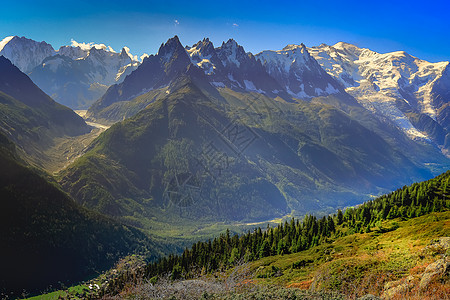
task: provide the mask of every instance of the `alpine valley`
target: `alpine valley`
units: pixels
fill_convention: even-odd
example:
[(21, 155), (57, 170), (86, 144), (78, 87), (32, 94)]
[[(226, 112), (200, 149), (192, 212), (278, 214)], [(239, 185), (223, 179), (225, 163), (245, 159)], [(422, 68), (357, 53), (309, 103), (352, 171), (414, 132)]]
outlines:
[[(167, 270), (173, 279), (190, 279), (196, 266), (203, 275), (236, 266), (238, 260), (254, 261), (271, 256), (323, 248), (324, 243), (338, 242), (346, 250), (348, 241), (342, 237), (373, 232), (381, 233), (414, 230), (427, 221), (426, 216), (433, 212), (435, 231), (423, 233), (428, 239), (447, 235), (449, 200), (446, 190), (450, 163), (450, 62), (430, 63), (401, 51), (383, 54), (342, 42), (329, 46), (288, 45), (281, 50), (267, 50), (253, 55), (231, 38), (217, 47), (207, 38), (191, 46), (183, 46), (176, 35), (162, 44), (156, 54), (137, 57), (125, 46), (119, 53), (103, 44), (73, 42), (56, 50), (49, 44), (11, 35), (0, 42), (0, 200), (1, 244), (0, 293), (5, 297), (40, 294), (49, 287), (58, 288), (88, 280), (107, 270), (108, 279), (96, 293), (82, 294), (92, 298), (122, 293), (140, 277), (157, 281)], [(218, 236), (216, 246), (226, 239), (219, 256), (189, 265), (184, 259), (202, 247), (212, 249), (206, 241)], [(266, 271), (275, 260), (251, 268), (259, 278), (277, 277), (281, 262)], [(276, 224), (292, 217), (305, 218), (302, 225), (293, 221), (261, 233), (255, 227)], [(232, 244), (229, 232), (241, 235), (240, 239), (254, 239), (254, 248), (244, 248), (236, 235)], [(315, 222), (318, 227), (311, 236), (302, 236), (301, 231)], [(402, 187), (405, 194), (390, 194), (360, 206), (364, 202)], [(139, 267), (122, 271), (122, 267), (135, 260), (143, 259)], [(346, 209), (344, 220), (334, 214), (337, 209)], [(313, 262), (305, 260), (290, 269), (299, 269)], [(280, 275), (283, 285), (296, 278)], [(268, 237), (278, 232), (281, 237), (275, 242)], [(315, 283), (309, 290), (319, 292), (320, 283)], [(400, 226), (388, 222), (402, 217)], [(319, 222), (307, 213), (325, 217)], [(153, 261), (171, 253), (169, 260)], [(431, 255), (420, 263), (431, 262)]]

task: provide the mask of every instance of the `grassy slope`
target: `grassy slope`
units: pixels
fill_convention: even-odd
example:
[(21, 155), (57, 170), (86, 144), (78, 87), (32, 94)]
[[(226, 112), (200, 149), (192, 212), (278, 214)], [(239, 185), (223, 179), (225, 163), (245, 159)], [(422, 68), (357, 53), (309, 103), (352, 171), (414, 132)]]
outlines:
[[(267, 257), (253, 262), (243, 264), (229, 270), (217, 272), (211, 275), (201, 275), (193, 280), (178, 280), (172, 281), (167, 277), (162, 276), (156, 280), (151, 279), (127, 284), (113, 299), (144, 299), (158, 297), (165, 299), (239, 299), (353, 299), (368, 294), (384, 296), (385, 286), (395, 286), (404, 284), (408, 276), (413, 279), (409, 289), (389, 293), (390, 299), (448, 299), (450, 288), (449, 277), (437, 277), (423, 290), (418, 289), (420, 276), (431, 263), (448, 254), (450, 250), (428, 245), (439, 238), (450, 236), (450, 211), (437, 213), (432, 213), (405, 221), (398, 219), (382, 222), (381, 227), (393, 229), (383, 233), (377, 233), (377, 228), (372, 228), (372, 233), (356, 234), (330, 239), (326, 242), (311, 249), (293, 254)], [(72, 298), (76, 293), (65, 290), (57, 294)], [(42, 299), (56, 299), (44, 294)], [(337, 230), (344, 230), (341, 226)]]
[[(388, 282), (423, 272), (426, 266), (437, 258), (422, 251), (433, 239), (450, 236), (450, 211), (439, 213), (434, 213), (405, 221), (398, 219), (384, 222), (383, 227), (388, 228), (392, 227), (392, 223), (397, 223), (399, 228), (389, 232), (380, 234), (375, 231), (370, 233), (360, 234), (355, 234), (330, 240), (329, 242), (301, 252), (288, 255), (267, 257), (252, 263), (251, 268), (255, 273), (255, 281), (259, 284), (273, 284), (304, 289), (332, 291), (338, 290), (350, 297), (363, 295), (369, 293), (381, 296), (384, 286)], [(448, 281), (446, 286), (436, 292), (442, 292), (450, 288)], [(302, 262), (306, 262), (304, 267), (295, 266)], [(282, 275), (277, 277), (277, 270)], [(418, 291), (411, 291), (411, 295)]]

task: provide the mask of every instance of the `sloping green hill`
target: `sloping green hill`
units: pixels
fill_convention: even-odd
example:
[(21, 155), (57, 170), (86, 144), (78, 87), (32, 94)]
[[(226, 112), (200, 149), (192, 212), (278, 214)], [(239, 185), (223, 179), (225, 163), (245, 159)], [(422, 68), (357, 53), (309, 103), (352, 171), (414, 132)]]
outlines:
[(41, 292), (50, 286), (57, 287), (62, 283), (66, 285), (85, 279), (113, 266), (119, 258), (132, 253), (142, 253), (152, 259), (162, 254), (162, 246), (158, 246), (139, 230), (119, 223), (109, 218), (81, 207), (60, 190), (57, 184), (48, 181), (48, 176), (28, 167), (19, 159), (15, 149), (15, 145), (0, 133), (0, 252), (0, 294), (17, 296), (24, 292)]

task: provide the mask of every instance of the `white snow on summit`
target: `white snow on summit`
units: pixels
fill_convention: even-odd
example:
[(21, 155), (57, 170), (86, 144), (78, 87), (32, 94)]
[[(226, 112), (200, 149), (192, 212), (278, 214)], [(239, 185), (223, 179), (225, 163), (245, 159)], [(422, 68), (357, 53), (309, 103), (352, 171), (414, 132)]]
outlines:
[(2, 51), (6, 44), (8, 44), (14, 37), (15, 36), (11, 36), (4, 38), (0, 43), (0, 51)]
[(195, 45), (195, 46), (185, 49), (188, 54), (192, 63), (204, 70), (205, 74), (209, 75), (213, 74), (216, 67), (210, 60), (212, 55), (211, 54), (207, 55), (204, 55), (201, 50), (202, 50), (201, 45)]
[(304, 47), (297, 45), (289, 45), (281, 50), (274, 51), (272, 50), (267, 50), (260, 53), (256, 55), (257, 59), (261, 61), (264, 64), (268, 64), (270, 69), (275, 69), (284, 70), (287, 74), (295, 64), (299, 65), (303, 65), (307, 68), (309, 68), (307, 64), (308, 58), (309, 57), (305, 52)]
[(281, 85), (285, 87), (286, 91), (294, 97), (302, 99), (309, 99), (313, 97), (324, 96), (339, 93), (339, 84), (327, 75), (322, 68), (309, 53), (307, 49), (303, 44), (299, 45), (289, 44), (281, 50), (274, 51), (270, 50), (263, 51), (255, 56), (263, 65), (269, 74), (278, 80)]
[[(121, 52), (117, 52), (110, 46), (103, 44), (77, 42), (73, 39), (70, 45), (60, 47), (57, 51), (49, 44), (45, 42), (38, 42), (24, 37), (10, 36), (3, 39), (0, 43), (0, 55), (4, 55), (8, 59), (23, 72), (27, 74), (47, 93), (60, 102), (76, 108), (77, 103), (87, 106), (89, 102), (97, 99), (99, 93), (112, 84), (119, 83), (128, 75), (140, 65), (139, 57), (132, 55), (128, 47), (123, 47)], [(72, 89), (78, 89), (77, 93), (69, 92), (68, 83)], [(80, 97), (80, 101), (71, 98)], [(141, 59), (147, 57), (142, 55)]]
[(40, 64), (46, 57), (54, 55), (55, 51), (52, 46), (44, 42), (37, 42), (33, 40), (22, 37), (12, 36), (14, 37), (8, 37), (4, 39), (0, 42), (0, 55), (2, 55), (9, 59), (11, 62), (23, 72), (27, 73), (31, 71), (34, 67)]
[(362, 49), (352, 45), (340, 42), (333, 46), (323, 45), (316, 47), (309, 48), (309, 51), (329, 74), (337, 79), (346, 87), (346, 91), (353, 95), (363, 106), (370, 107), (369, 102), (375, 102), (380, 93), (392, 102), (402, 99), (414, 107), (416, 101), (420, 111), (436, 119), (436, 110), (431, 103), (432, 85), (441, 77), (449, 62), (431, 63), (414, 57), (403, 51), (399, 51), (382, 54), (366, 49)]
[(317, 47), (307, 48), (310, 53), (329, 74), (335, 78), (345, 87), (346, 91), (357, 99), (359, 103), (368, 109), (389, 118), (412, 137), (424, 137), (411, 124), (406, 117), (397, 107), (395, 103), (400, 99), (434, 119), (436, 119), (437, 110), (432, 103), (432, 89), (435, 82), (442, 77), (449, 62), (431, 63), (414, 57), (403, 51), (397, 51), (383, 54), (349, 44), (341, 42), (331, 46), (323, 44)]
[(88, 43), (80, 43), (72, 39), (71, 42), (71, 46), (74, 47), (78, 47), (82, 50), (87, 51), (91, 49), (93, 47), (96, 49), (102, 50), (110, 52), (115, 52), (111, 46), (107, 46), (104, 44), (96, 44), (92, 42)]
[[(72, 39), (70, 46), (62, 46), (59, 50), (55, 51), (51, 45), (45, 42), (38, 42), (24, 37), (10, 36), (3, 39), (0, 43), (0, 54), (7, 58), (23, 72), (28, 74), (36, 67), (39, 65), (47, 58), (58, 54), (66, 56), (74, 60), (83, 59), (87, 58), (89, 56), (92, 49), (98, 50), (104, 52), (104, 56), (119, 57), (121, 53), (116, 52), (111, 46), (106, 46), (105, 44), (85, 43), (80, 43)], [(124, 47), (122, 51), (129, 57), (129, 64), (135, 65), (139, 60), (137, 56), (130, 53), (130, 49), (128, 47)], [(116, 74), (124, 66), (123, 62), (119, 63), (113, 60), (107, 61), (112, 64)], [(123, 54), (120, 59), (124, 59)], [(145, 55), (140, 58), (143, 59)]]

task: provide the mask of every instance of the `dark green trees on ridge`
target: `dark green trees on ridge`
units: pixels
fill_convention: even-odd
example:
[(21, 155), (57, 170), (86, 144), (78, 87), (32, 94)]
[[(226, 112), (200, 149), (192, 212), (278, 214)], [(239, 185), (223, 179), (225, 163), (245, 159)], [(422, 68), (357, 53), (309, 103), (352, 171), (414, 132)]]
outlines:
[(305, 250), (324, 242), (333, 237), (366, 232), (373, 230), (383, 232), (396, 229), (397, 228), (383, 228), (380, 221), (397, 218), (409, 219), (433, 212), (445, 211), (450, 208), (450, 199), (448, 193), (448, 185), (450, 178), (450, 171), (446, 172), (430, 180), (406, 186), (388, 194), (367, 202), (357, 207), (348, 208), (343, 211), (338, 209), (337, 214), (319, 218), (308, 214), (302, 221), (292, 219), (272, 228), (268, 226), (267, 231), (259, 228), (240, 236), (236, 235), (231, 236), (230, 230), (211, 241), (195, 243), (190, 249), (186, 249), (181, 255), (171, 255), (148, 265), (138, 274), (124, 274), (109, 285), (109, 293), (120, 291), (124, 284), (140, 276), (150, 278), (170, 273), (172, 279), (189, 278), (199, 273), (212, 272), (225, 269), (240, 261), (250, 261), (269, 256), (293, 253)]

